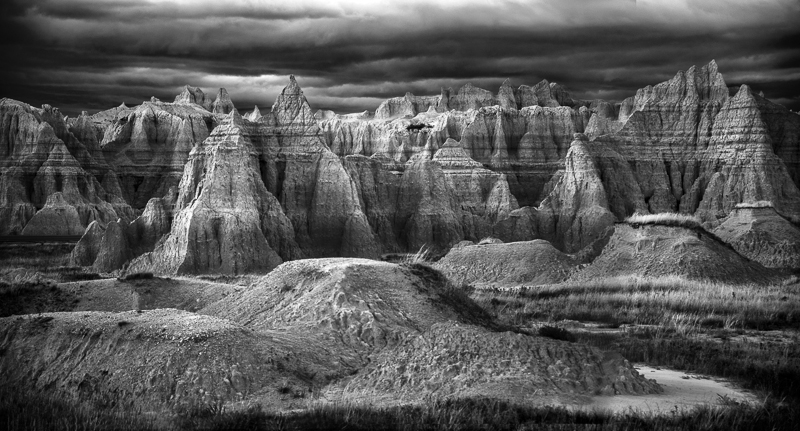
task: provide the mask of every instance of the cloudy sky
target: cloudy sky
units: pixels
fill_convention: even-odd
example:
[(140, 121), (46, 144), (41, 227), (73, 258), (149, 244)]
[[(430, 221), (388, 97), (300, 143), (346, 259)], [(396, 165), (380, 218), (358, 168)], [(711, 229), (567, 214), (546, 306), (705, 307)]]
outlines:
[(266, 109), (294, 73), (313, 107), (346, 112), (374, 110), (383, 99), (406, 94), (437, 94), (442, 86), (457, 88), (468, 82), (495, 91), (506, 77), (515, 85), (536, 83), (543, 79), (559, 82), (578, 98), (624, 99), (645, 85), (658, 83), (693, 65), (703, 65), (715, 58), (729, 86), (746, 83), (772, 100), (798, 110), (800, 106), (800, 4), (797, 0), (464, 0), (460, 1), (214, 0), (4, 0), (0, 6), (0, 97), (11, 97), (38, 106), (46, 102), (73, 116), (82, 110), (93, 112), (124, 103), (137, 104), (153, 95), (170, 102), (184, 84), (196, 85), (211, 93), (224, 86), (242, 112), (256, 104)]

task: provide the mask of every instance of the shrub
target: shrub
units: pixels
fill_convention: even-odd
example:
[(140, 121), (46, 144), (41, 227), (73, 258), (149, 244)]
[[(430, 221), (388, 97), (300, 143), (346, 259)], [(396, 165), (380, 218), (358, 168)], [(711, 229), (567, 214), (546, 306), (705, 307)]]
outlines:
[(123, 280), (128, 281), (136, 280), (153, 279), (154, 277), (153, 273), (147, 272), (137, 272), (139, 273), (134, 273), (126, 275)]
[(409, 266), (427, 263), (431, 261), (431, 253), (429, 248), (424, 244), (417, 252), (413, 254), (409, 254), (403, 259), (402, 264)]
[(576, 342), (576, 337), (572, 333), (565, 329), (558, 327), (546, 325), (539, 328), (539, 335), (553, 339), (571, 342)]

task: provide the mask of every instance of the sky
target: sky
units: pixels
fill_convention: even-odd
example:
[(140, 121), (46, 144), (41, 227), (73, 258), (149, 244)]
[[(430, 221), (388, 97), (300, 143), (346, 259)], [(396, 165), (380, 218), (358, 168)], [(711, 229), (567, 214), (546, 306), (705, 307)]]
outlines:
[(457, 89), (468, 82), (495, 92), (507, 77), (513, 85), (532, 85), (544, 79), (562, 84), (575, 98), (622, 100), (643, 87), (665, 81), (680, 71), (715, 60), (729, 87), (747, 84), (774, 101), (800, 111), (800, 0), (468, 0), (456, 1), (218, 0), (3, 0), (0, 4), (0, 95), (39, 106), (47, 103), (72, 116), (85, 109), (91, 113), (125, 103), (133, 106), (153, 96), (170, 102), (186, 83), (212, 94), (224, 86), (241, 112), (252, 110), (255, 103), (266, 112), (293, 73), (313, 108), (345, 113), (376, 109), (382, 100), (410, 92), (417, 95), (437, 95), (443, 86)]

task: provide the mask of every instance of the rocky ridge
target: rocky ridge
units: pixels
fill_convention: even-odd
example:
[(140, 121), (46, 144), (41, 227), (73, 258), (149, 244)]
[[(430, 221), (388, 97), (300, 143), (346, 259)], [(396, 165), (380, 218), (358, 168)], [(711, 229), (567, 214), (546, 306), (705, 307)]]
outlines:
[[(84, 228), (96, 219), (102, 227), (118, 219), (129, 224), (153, 197), (176, 201), (175, 211), (187, 211), (206, 164), (189, 156), (217, 146), (223, 134), (249, 148), (231, 155), (225, 163), (245, 165), (256, 190), (263, 186), (279, 205), (268, 205), (274, 220), (285, 217), (290, 225), (261, 223), (260, 230), (281, 260), (305, 257), (346, 256), (375, 257), (388, 252), (414, 251), (424, 245), (443, 252), (462, 240), (476, 241), (490, 235), (507, 242), (544, 239), (563, 252), (574, 253), (593, 244), (609, 227), (633, 213), (683, 212), (697, 215), (713, 230), (738, 204), (768, 199), (783, 214), (799, 214), (797, 115), (754, 94), (744, 85), (732, 96), (714, 61), (700, 68), (693, 67), (658, 85), (645, 87), (619, 105), (603, 101), (583, 101), (572, 98), (562, 86), (544, 81), (532, 86), (514, 87), (506, 80), (496, 94), (467, 84), (457, 92), (444, 88), (438, 96), (406, 96), (385, 101), (372, 116), (369, 112), (341, 115), (322, 110), (315, 115), (293, 76), (266, 115), (257, 109), (232, 123), (228, 118), (236, 110), (223, 88), (214, 101), (199, 89), (187, 86), (172, 104), (152, 100), (132, 109), (125, 106), (68, 121), (50, 107), (40, 110), (4, 99), (3, 164), (1, 206), (4, 233), (20, 233), (56, 190), (77, 210)], [(215, 202), (210, 193), (231, 194), (213, 187), (200, 194)], [(76, 195), (66, 176), (79, 178)], [(229, 265), (216, 265), (214, 270), (240, 272)], [(175, 212), (169, 220), (191, 221)], [(172, 223), (169, 230), (176, 234), (181, 228)]]

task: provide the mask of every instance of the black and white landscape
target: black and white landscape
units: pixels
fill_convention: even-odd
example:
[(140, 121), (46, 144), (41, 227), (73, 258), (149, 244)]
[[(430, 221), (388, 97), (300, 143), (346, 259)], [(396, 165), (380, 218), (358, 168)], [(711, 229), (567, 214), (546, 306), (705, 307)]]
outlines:
[(9, 429), (571, 429), (594, 423), (598, 429), (792, 429), (800, 418), (800, 122), (800, 51), (795, 42), (800, 6), (794, 2), (539, 1), (381, 2), (37, 1), (0, 5), (0, 266), (0, 414)]

